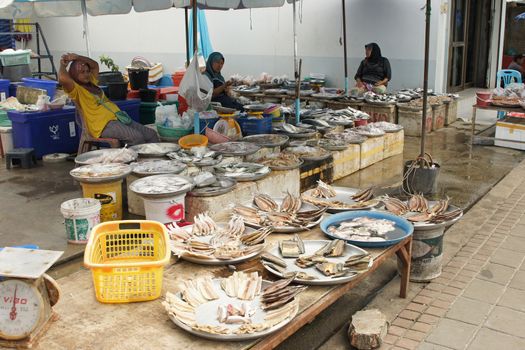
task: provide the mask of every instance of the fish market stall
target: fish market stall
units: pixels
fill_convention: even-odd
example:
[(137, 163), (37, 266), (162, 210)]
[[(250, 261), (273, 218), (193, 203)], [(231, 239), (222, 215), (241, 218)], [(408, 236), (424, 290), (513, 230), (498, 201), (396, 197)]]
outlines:
[[(390, 257), (397, 255), (402, 262), (400, 296), (405, 298), (407, 290), (409, 271), (411, 235), (396, 244), (383, 248), (365, 248), (373, 262), (369, 268), (355, 276), (348, 283), (326, 286), (309, 286), (296, 297), (298, 304), (297, 314), (286, 324), (272, 334), (262, 338), (242, 341), (208, 340), (190, 333), (172, 322), (162, 303), (163, 298), (145, 303), (131, 303), (116, 305), (98, 303), (95, 299), (90, 272), (83, 270), (58, 280), (62, 290), (62, 301), (53, 308), (61, 316), (52, 325), (34, 348), (39, 350), (48, 349), (64, 350), (74, 348), (106, 348), (117, 349), (134, 348), (209, 349), (268, 349), (273, 348), (309, 322), (343, 295), (364, 281)], [(164, 270), (162, 295), (179, 292), (184, 281), (199, 278), (217, 278), (230, 276), (231, 273), (226, 266), (199, 265), (183, 260), (179, 260)], [(275, 280), (274, 274), (269, 273), (258, 260), (251, 260), (237, 264), (237, 269), (255, 271), (265, 280)], [(326, 240), (326, 236), (318, 228), (300, 233), (301, 239), (306, 242), (310, 240)], [(265, 239), (271, 248), (281, 240), (291, 239), (290, 234), (272, 234)]]

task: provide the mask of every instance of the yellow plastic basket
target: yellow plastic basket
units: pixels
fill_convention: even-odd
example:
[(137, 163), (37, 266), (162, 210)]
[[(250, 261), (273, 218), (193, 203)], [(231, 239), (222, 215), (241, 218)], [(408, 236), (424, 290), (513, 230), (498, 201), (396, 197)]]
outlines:
[(92, 270), (92, 274), (97, 300), (103, 303), (123, 303), (153, 300), (159, 297), (161, 293), (163, 277), (163, 266), (169, 263), (170, 255), (170, 250), (168, 246), (169, 239), (166, 227), (157, 221), (137, 220), (128, 221), (113, 221), (99, 224), (93, 228), (87, 244), (84, 256), (84, 265)]

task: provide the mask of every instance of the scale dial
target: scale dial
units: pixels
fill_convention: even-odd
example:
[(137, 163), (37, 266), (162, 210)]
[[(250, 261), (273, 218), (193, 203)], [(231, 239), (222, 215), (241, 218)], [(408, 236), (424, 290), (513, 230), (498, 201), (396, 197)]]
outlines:
[(39, 291), (31, 282), (17, 279), (9, 279), (0, 282), (0, 338), (9, 339), (21, 339), (27, 337), (37, 326), (43, 314), (43, 298)]

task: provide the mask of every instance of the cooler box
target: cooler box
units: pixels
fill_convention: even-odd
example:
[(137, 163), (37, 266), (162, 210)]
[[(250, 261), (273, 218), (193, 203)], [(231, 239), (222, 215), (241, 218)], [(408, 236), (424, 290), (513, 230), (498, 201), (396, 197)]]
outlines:
[[(76, 123), (75, 115), (76, 111), (75, 107), (70, 106), (66, 106), (60, 110), (52, 110), (44, 112), (28, 112), (22, 113), (14, 111), (8, 111), (8, 116), (12, 123), (13, 144), (15, 148), (34, 148), (37, 158), (42, 158), (43, 155), (53, 153), (75, 153), (78, 149), (80, 133), (79, 127)], [(121, 110), (126, 111), (133, 120), (139, 122), (140, 99), (113, 101)]]
[(12, 123), (12, 131), (13, 143), (15, 148), (34, 148), (37, 158), (42, 158), (43, 155), (53, 153), (73, 153), (77, 151), (79, 143), (79, 137), (80, 131), (75, 122), (75, 107), (66, 106), (62, 109), (43, 112), (34, 112), (24, 113), (13, 111), (8, 111), (8, 116)]

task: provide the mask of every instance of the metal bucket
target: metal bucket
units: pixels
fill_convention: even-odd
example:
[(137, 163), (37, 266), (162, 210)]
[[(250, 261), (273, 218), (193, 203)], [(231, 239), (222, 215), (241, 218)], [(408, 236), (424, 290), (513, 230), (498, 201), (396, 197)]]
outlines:
[(417, 167), (411, 169), (410, 174), (407, 174), (412, 165), (413, 161), (406, 161), (404, 169), (404, 174), (403, 189), (408, 192), (414, 194), (418, 193), (427, 194), (432, 194), (437, 192), (437, 180), (440, 170), (440, 166), (436, 163), (432, 163), (436, 166), (432, 168), (421, 168)]
[(417, 282), (426, 282), (438, 277), (442, 271), (443, 241), (445, 226), (444, 224), (423, 227), (425, 228), (414, 228), (412, 244), (412, 254), (410, 274), (410, 281)]

